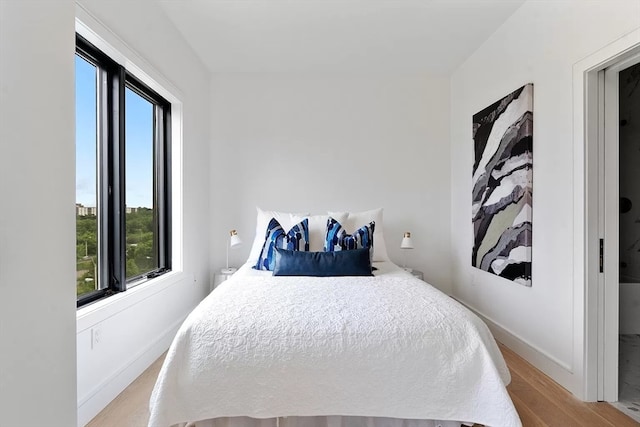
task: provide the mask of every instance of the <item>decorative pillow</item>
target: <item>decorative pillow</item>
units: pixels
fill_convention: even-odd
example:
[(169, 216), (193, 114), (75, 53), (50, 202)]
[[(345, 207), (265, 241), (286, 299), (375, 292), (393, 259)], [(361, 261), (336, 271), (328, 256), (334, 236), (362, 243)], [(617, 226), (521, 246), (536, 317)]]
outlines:
[(275, 260), (275, 248), (280, 248), (295, 251), (309, 251), (308, 219), (306, 219), (295, 225), (286, 233), (278, 221), (273, 217), (268, 225), (262, 250), (254, 268), (260, 270), (266, 270), (273, 271)]
[(352, 234), (348, 234), (339, 222), (333, 218), (329, 216), (327, 224), (324, 251), (329, 252), (367, 248), (374, 249), (373, 239), (375, 227), (375, 222), (372, 222), (367, 225), (361, 227)]
[(294, 251), (277, 248), (275, 250), (275, 264), (273, 272), (273, 276), (316, 276), (320, 277), (337, 276), (372, 276), (372, 272), (370, 258), (370, 248), (366, 248), (333, 252), (306, 252)]
[(358, 212), (328, 212), (328, 215), (340, 222), (346, 229), (349, 232), (371, 222), (375, 222), (376, 226), (374, 234), (375, 244), (373, 248), (372, 261), (390, 261), (386, 248), (386, 245), (383, 233), (383, 208), (373, 209), (373, 210)]
[[(271, 219), (274, 218), (286, 229), (290, 229), (295, 224), (303, 220), (305, 216), (308, 216), (308, 213), (293, 213), (277, 211), (269, 211), (263, 210), (259, 207), (256, 207), (257, 214), (256, 219), (256, 229), (253, 242), (247, 262), (254, 266), (257, 262), (265, 241), (265, 233), (268, 225)], [(323, 222), (323, 230), (325, 225)]]

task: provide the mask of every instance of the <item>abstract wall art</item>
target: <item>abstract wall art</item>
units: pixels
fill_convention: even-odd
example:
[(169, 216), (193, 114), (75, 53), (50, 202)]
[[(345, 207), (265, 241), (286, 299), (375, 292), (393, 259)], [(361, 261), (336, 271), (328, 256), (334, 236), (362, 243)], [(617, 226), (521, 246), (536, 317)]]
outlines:
[(474, 159), (472, 185), (472, 210), (473, 232), (472, 266), (526, 286), (531, 286), (532, 250), (532, 190), (533, 84), (526, 84), (473, 116)]

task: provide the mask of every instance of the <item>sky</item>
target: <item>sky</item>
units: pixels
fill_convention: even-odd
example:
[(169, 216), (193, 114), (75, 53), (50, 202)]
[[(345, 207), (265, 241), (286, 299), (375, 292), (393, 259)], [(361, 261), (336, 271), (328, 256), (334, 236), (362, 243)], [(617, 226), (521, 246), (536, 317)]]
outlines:
[[(127, 88), (125, 92), (125, 117), (126, 207), (144, 207), (153, 208), (153, 105), (146, 100)], [(88, 206), (96, 206), (96, 84), (97, 80), (96, 69), (93, 65), (76, 55), (76, 202)]]

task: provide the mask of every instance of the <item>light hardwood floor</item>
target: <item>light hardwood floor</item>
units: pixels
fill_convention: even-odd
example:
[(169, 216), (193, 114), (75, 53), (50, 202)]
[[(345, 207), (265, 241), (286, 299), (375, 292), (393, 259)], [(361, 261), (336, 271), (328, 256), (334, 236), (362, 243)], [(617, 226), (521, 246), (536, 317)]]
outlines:
[[(500, 348), (511, 371), (512, 381), (508, 388), (509, 393), (520, 416), (524, 427), (635, 427), (640, 425), (633, 420), (606, 403), (589, 403), (581, 402), (556, 383), (506, 347), (500, 344)], [(88, 427), (143, 427), (147, 425), (148, 417), (148, 401), (163, 360), (165, 356), (161, 357), (88, 424)]]

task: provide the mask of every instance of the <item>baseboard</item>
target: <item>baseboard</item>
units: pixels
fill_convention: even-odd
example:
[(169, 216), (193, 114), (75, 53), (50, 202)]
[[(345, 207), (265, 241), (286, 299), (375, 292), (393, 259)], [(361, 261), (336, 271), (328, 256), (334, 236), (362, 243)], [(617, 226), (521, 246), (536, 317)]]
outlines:
[(78, 402), (78, 427), (83, 427), (90, 421), (114, 399), (168, 349), (177, 331), (184, 320), (185, 316), (177, 321), (163, 333), (152, 343), (141, 351), (122, 366), (122, 368), (107, 378), (98, 385), (89, 393)]
[(572, 390), (572, 385), (575, 384), (576, 378), (570, 366), (560, 361), (519, 337), (511, 331), (464, 302), (456, 299), (456, 300), (462, 304), (483, 320), (490, 330), (496, 340), (503, 344), (559, 384), (573, 394), (576, 395), (576, 390)]

